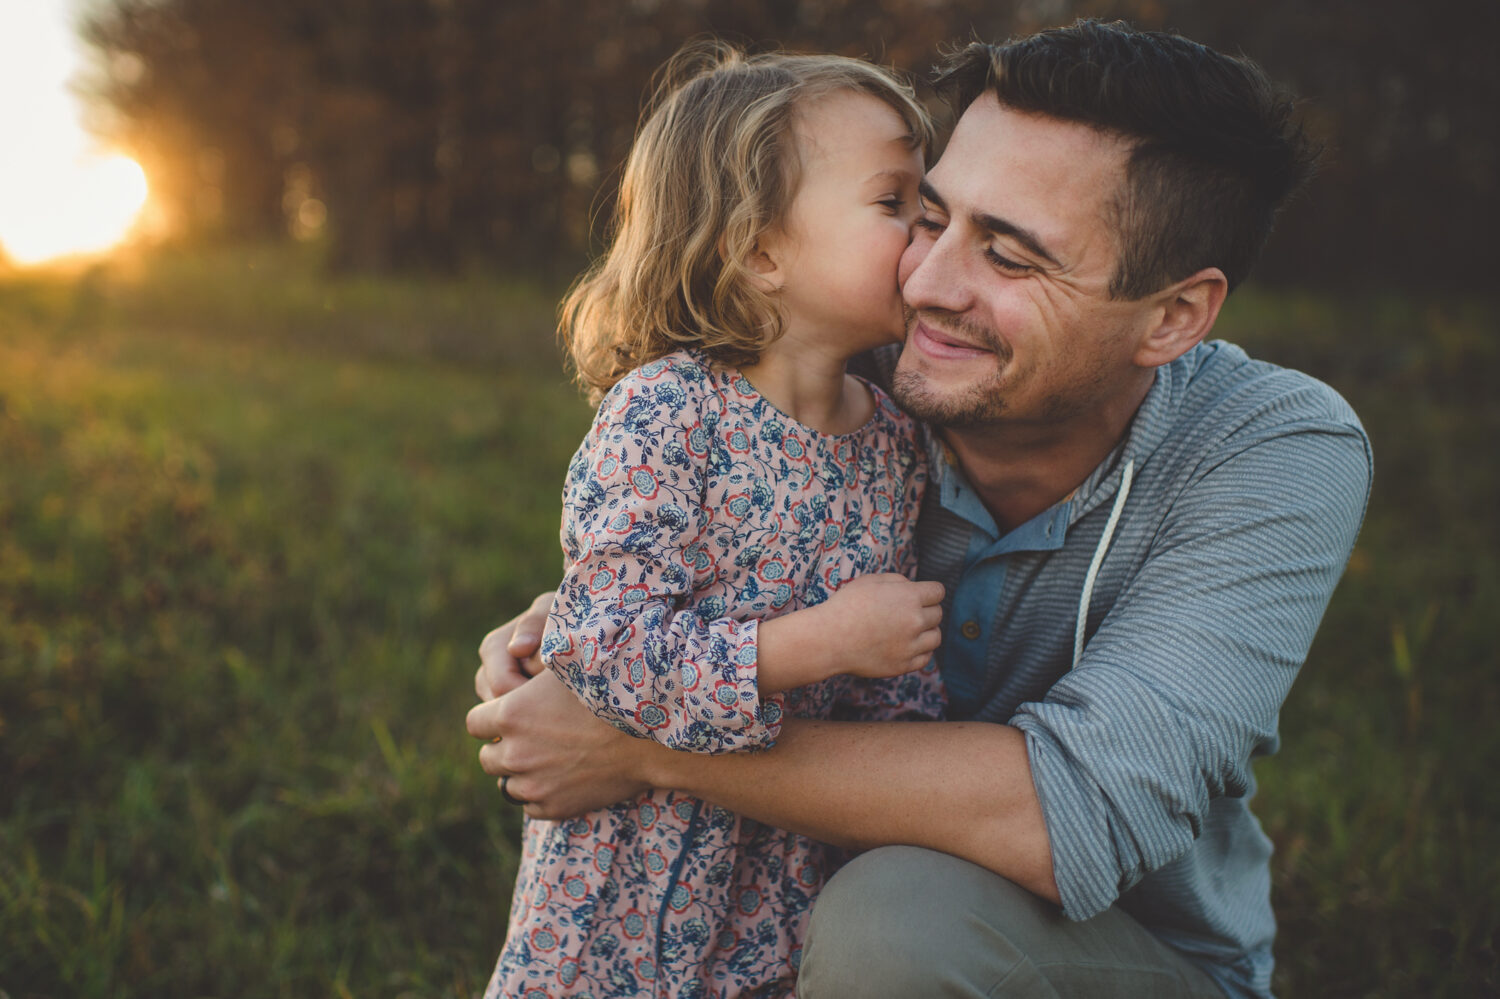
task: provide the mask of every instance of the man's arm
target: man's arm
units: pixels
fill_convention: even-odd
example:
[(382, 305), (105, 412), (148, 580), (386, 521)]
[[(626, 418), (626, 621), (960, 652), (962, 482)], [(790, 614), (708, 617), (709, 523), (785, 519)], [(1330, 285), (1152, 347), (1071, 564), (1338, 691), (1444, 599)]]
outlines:
[[(1078, 664), (1052, 684), (1044, 698), (1020, 705), (1009, 723), (1026, 734), (1034, 782), (1050, 834), (1054, 871), (1064, 912), (1072, 920), (1095, 916), (1151, 873), (1187, 854), (1209, 828), (1217, 801), (1244, 797), (1253, 787), (1252, 760), (1276, 749), (1279, 713), (1355, 541), (1371, 480), (1368, 448), (1357, 428), (1305, 422), (1287, 429), (1271, 418), (1243, 426), (1195, 470), (1194, 479), (1175, 497), (1151, 540), (1151, 552), (1110, 606)], [(1230, 849), (1222, 842), (1209, 843), (1209, 856)]]
[[(529, 816), (558, 819), (625, 799), (648, 787), (675, 787), (772, 825), (857, 849), (896, 843), (922, 846), (959, 856), (993, 870), (1041, 896), (1057, 901), (1049, 847), (1021, 733), (1009, 726), (981, 723), (787, 721), (776, 746), (768, 751), (710, 756), (679, 752), (624, 735), (591, 715), (557, 679), (546, 672), (509, 693), (475, 707), (468, 716), (469, 733), (487, 741), (479, 755), (487, 774), (510, 777), (508, 791), (526, 802)], [(487, 657), (475, 685), (483, 690), (496, 689), (486, 675), (516, 676), (516, 663), (531, 652), (527, 642), (510, 642), (511, 635), (542, 630), (524, 615), (486, 639)]]
[(765, 753), (732, 755), (719, 760), (658, 754), (646, 762), (650, 785), (679, 788), (772, 825), (792, 829), (818, 839), (858, 849), (893, 844), (921, 846), (958, 856), (990, 869), (1042, 897), (1057, 901), (1048, 837), (1032, 781), (1024, 735), (1011, 726), (977, 722), (841, 722), (789, 720), (776, 747)]

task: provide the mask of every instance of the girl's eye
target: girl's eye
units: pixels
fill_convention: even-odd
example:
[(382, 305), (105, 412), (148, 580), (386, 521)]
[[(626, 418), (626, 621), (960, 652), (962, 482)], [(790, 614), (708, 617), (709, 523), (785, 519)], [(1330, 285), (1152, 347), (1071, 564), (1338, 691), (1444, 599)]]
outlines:
[(902, 198), (891, 198), (880, 201), (879, 204), (886, 208), (892, 214), (899, 214), (900, 210), (908, 203)]
[(1003, 271), (1018, 274), (1026, 273), (1035, 269), (1030, 265), (1021, 263), (1003, 256), (990, 247), (985, 247), (984, 254), (991, 264)]

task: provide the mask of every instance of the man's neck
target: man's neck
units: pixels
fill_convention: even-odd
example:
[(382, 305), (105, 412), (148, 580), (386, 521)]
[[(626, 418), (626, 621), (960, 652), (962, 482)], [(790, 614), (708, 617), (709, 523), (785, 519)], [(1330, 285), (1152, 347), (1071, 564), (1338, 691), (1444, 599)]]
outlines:
[(963, 472), (1003, 535), (1068, 497), (1121, 441), (1152, 384), (1150, 374), (1126, 393), (1064, 423), (1020, 426), (1003, 424), (941, 429), (940, 436), (956, 457)]

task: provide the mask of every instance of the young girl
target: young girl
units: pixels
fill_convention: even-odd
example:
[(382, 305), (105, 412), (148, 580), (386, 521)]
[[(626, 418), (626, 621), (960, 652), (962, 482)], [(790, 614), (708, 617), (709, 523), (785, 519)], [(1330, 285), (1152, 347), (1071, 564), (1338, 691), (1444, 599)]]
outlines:
[[(770, 747), (785, 715), (875, 719), (937, 717), (942, 696), (930, 656), (938, 643), (941, 585), (914, 582), (911, 534), (926, 474), (913, 423), (883, 393), (844, 371), (849, 357), (903, 336), (897, 269), (914, 215), (930, 124), (906, 86), (872, 64), (833, 56), (745, 55), (724, 47), (699, 48), (674, 58), (628, 160), (610, 249), (565, 301), (561, 328), (581, 381), (602, 401), (593, 427), (568, 467), (562, 535), (567, 565), (539, 655), (599, 716), (638, 736), (686, 751), (713, 753)], [(506, 942), (487, 996), (778, 997), (792, 995), (810, 903), (840, 859), (832, 848), (665, 789), (563, 823), (528, 821)]]

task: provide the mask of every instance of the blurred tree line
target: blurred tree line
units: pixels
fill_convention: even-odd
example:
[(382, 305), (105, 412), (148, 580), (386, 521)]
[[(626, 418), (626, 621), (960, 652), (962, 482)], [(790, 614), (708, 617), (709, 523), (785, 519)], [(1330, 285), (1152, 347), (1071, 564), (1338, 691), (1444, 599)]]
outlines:
[(978, 37), (991, 41), (1085, 16), (1123, 17), (1141, 26), (1173, 29), (1223, 50), (1247, 52), (1309, 100), (1309, 124), (1330, 151), (1313, 196), (1289, 211), (1259, 277), (1285, 283), (1489, 289), (1490, 237), (1496, 224), (1500, 76), (1490, 50), (1500, 21), (1494, 0), (1432, 0), (1418, 7), (1396, 0), (1260, 0), (1252, 4), (1181, 0), (102, 0), (81, 27), (100, 59), (89, 89), (102, 100), (101, 127), (142, 161), (174, 230), (187, 236), (326, 238), (331, 265), (352, 270), (451, 269), (476, 264), (525, 269), (574, 269), (597, 242), (652, 71), (685, 40), (708, 31), (749, 45), (858, 54), (926, 75), (942, 45)]

